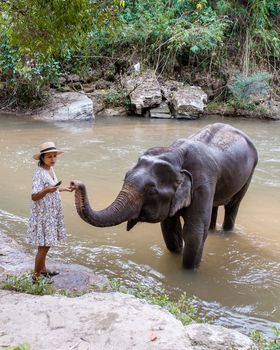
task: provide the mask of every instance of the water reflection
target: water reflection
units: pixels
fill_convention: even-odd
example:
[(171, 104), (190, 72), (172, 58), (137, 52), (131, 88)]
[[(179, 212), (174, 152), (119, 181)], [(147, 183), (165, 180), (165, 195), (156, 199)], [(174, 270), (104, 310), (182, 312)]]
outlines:
[[(224, 121), (240, 128), (252, 137), (258, 148), (260, 159), (251, 186), (242, 203), (234, 233), (225, 235), (219, 225), (216, 232), (210, 234), (206, 242), (202, 264), (199, 270), (192, 272), (183, 270), (181, 266), (181, 257), (168, 252), (161, 236), (159, 224), (139, 224), (131, 231), (127, 233), (125, 224), (110, 228), (94, 228), (81, 221), (74, 208), (72, 195), (63, 195), (63, 201), (67, 227), (69, 234), (68, 242), (59, 248), (51, 249), (51, 255), (55, 258), (83, 264), (102, 274), (119, 279), (130, 285), (139, 283), (155, 290), (166, 289), (176, 297), (186, 291), (189, 296), (196, 295), (198, 304), (215, 319), (215, 323), (235, 327), (245, 333), (256, 327), (271, 334), (271, 325), (280, 319), (279, 298), (280, 300), (279, 275), (280, 260), (279, 215), (280, 191), (280, 157), (279, 134), (280, 124), (276, 122), (225, 119)], [(97, 209), (103, 208), (112, 202), (120, 189), (126, 171), (134, 165), (139, 155), (149, 147), (170, 145), (176, 138), (188, 136), (205, 125), (220, 119), (210, 119), (185, 122), (177, 121), (124, 118), (100, 119), (95, 122), (61, 123), (51, 124), (2, 116), (0, 123), (0, 151), (2, 162), (1, 172), (0, 229), (17, 239), (23, 246), (30, 203), (31, 176), (35, 166), (32, 155), (42, 141), (50, 139), (67, 152), (59, 158), (56, 169), (57, 176), (62, 179), (64, 184), (75, 178), (83, 180), (87, 185), (91, 203)], [(220, 209), (219, 222), (221, 224), (223, 213)]]

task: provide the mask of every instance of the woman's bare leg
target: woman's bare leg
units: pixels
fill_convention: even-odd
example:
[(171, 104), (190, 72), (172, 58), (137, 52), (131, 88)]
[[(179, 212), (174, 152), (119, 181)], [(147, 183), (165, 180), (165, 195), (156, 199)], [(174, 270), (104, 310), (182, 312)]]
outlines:
[(50, 248), (49, 246), (39, 246), (38, 249), (38, 251), (36, 255), (35, 260), (34, 275), (35, 279), (39, 277), (41, 272), (46, 270), (46, 264), (45, 266), (46, 258), (47, 254)]

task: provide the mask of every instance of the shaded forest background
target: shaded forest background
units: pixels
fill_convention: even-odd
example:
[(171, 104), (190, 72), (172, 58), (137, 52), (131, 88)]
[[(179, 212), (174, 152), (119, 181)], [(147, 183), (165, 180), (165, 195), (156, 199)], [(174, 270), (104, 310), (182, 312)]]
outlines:
[[(252, 90), (262, 93), (271, 90), (276, 98), (280, 95), (279, 85), (280, 47), (280, 0), (222, 0), (218, 1), (196, 0), (129, 0), (125, 1), (115, 0), (90, 1), (86, 0), (0, 0), (0, 96), (2, 104), (6, 108), (37, 106), (46, 99), (51, 88), (59, 88), (63, 75), (76, 74), (85, 82), (102, 78), (116, 82), (122, 74), (130, 74), (135, 64), (139, 62), (142, 70), (153, 69), (159, 78), (171, 78), (187, 83), (203, 86), (211, 84), (213, 93), (209, 98), (214, 101), (230, 101), (234, 99), (236, 103), (244, 104), (244, 92)], [(120, 92), (115, 95), (116, 100), (122, 96)]]

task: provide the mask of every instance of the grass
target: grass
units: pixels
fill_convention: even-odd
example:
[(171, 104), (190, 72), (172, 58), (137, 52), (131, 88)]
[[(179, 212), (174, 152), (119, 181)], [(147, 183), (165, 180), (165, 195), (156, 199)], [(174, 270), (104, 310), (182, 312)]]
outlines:
[(187, 325), (193, 322), (199, 323), (210, 322), (210, 318), (205, 315), (202, 315), (201, 310), (195, 305), (196, 299), (195, 297), (187, 297), (186, 293), (182, 293), (178, 300), (172, 300), (165, 290), (155, 291), (139, 285), (134, 286), (133, 288), (129, 288), (125, 286), (117, 280), (110, 280), (107, 290), (122, 292), (122, 293), (134, 295), (135, 297), (147, 300), (151, 304), (160, 306), (168, 311), (172, 314), (185, 325)]
[(31, 348), (29, 344), (25, 343), (20, 345), (14, 346), (8, 346), (10, 347), (0, 348), (0, 349), (11, 350), (31, 350)]
[(274, 338), (270, 339), (265, 338), (265, 337), (262, 332), (258, 331), (259, 330), (254, 331), (251, 335), (251, 338), (256, 345), (258, 350), (280, 350), (280, 330), (278, 327), (274, 326), (273, 325), (274, 334)]
[(0, 289), (8, 290), (25, 293), (30, 294), (39, 295), (43, 295), (54, 294), (55, 290), (55, 289), (51, 284), (47, 283), (47, 279), (43, 277), (39, 277), (36, 282), (37, 283), (33, 283), (32, 279), (32, 275), (27, 274), (24, 274), (20, 275), (7, 275), (5, 280), (0, 283)]

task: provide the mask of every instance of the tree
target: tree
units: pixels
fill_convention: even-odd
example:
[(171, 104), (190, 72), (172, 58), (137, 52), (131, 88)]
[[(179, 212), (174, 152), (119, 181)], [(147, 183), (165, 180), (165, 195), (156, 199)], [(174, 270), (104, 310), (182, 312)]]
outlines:
[(78, 48), (89, 34), (96, 32), (100, 28), (104, 26), (110, 26), (115, 20), (119, 7), (124, 5), (124, 2), (119, 0), (103, 0), (99, 1), (81, 0), (0, 0), (0, 25), (2, 32), (6, 32), (8, 38), (12, 45), (20, 48), (22, 54), (27, 54), (33, 56), (39, 54), (56, 57), (66, 52), (69, 47), (74, 48)]

